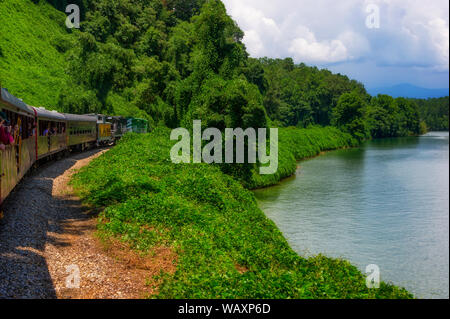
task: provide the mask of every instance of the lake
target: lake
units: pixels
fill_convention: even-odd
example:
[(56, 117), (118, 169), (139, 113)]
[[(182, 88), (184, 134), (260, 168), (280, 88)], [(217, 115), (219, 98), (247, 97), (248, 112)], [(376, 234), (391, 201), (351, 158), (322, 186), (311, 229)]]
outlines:
[(381, 280), (405, 287), (419, 298), (449, 298), (449, 132), (432, 132), (423, 136), (369, 141), (359, 148), (329, 152), (316, 158), (300, 162), (296, 175), (273, 187), (255, 191), (260, 208), (274, 221), (285, 236), (293, 249), (303, 256), (309, 256), (321, 253), (331, 257), (341, 257), (347, 259), (364, 272), (368, 264), (377, 264), (380, 270)]

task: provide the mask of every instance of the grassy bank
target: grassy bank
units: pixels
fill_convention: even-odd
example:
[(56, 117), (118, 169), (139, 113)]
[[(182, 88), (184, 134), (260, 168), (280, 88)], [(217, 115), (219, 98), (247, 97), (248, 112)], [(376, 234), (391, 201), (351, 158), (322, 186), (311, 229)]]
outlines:
[(11, 93), (21, 98), (29, 104), (37, 106), (44, 106), (51, 109), (55, 109), (60, 91), (68, 77), (65, 72), (67, 61), (64, 55), (65, 46), (69, 45), (73, 36), (67, 33), (65, 25), (65, 15), (44, 1), (36, 3), (20, 0), (0, 1), (0, 81), (3, 87), (8, 88)]
[[(408, 298), (412, 296), (404, 290), (382, 282), (380, 289), (366, 289), (365, 276), (347, 261), (320, 256), (312, 258), (303, 258), (293, 251), (273, 222), (268, 219), (258, 207), (253, 194), (231, 177), (222, 173), (217, 166), (204, 164), (189, 164), (175, 165), (170, 162), (169, 154), (172, 144), (169, 139), (169, 129), (158, 129), (147, 135), (128, 135), (113, 149), (94, 161), (75, 176), (73, 183), (82, 198), (90, 204), (105, 208), (100, 218), (99, 233), (103, 238), (118, 238), (127, 243), (134, 249), (148, 252), (162, 247), (173, 250), (177, 256), (175, 273), (161, 272), (157, 297), (162, 298)], [(294, 158), (304, 154), (311, 156), (331, 146), (326, 143), (314, 151), (308, 147), (304, 150), (300, 147), (293, 151)], [(315, 137), (303, 131), (301, 135), (313, 145)], [(284, 141), (285, 145), (298, 143), (293, 137)]]

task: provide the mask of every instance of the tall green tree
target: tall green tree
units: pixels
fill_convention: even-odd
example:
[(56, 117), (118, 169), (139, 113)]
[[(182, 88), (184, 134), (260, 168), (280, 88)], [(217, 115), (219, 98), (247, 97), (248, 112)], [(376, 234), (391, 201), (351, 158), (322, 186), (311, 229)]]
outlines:
[(337, 105), (333, 110), (332, 123), (336, 126), (358, 138), (360, 140), (366, 139), (369, 135), (367, 123), (365, 118), (366, 108), (367, 107), (366, 102), (355, 90), (351, 92), (342, 94), (339, 99)]

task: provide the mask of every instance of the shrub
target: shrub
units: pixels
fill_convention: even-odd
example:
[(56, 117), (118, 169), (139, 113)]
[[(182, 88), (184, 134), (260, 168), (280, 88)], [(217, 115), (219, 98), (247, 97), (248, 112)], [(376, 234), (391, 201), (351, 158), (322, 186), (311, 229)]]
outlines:
[[(254, 195), (230, 176), (222, 173), (218, 165), (198, 164), (172, 164), (169, 153), (172, 143), (169, 139), (169, 129), (157, 128), (151, 134), (143, 135), (130, 134), (125, 136), (116, 147), (93, 161), (75, 176), (73, 183), (82, 198), (93, 205), (105, 207), (100, 217), (99, 230), (102, 235), (118, 237), (135, 249), (146, 251), (153, 247), (171, 247), (178, 255), (175, 274), (161, 272), (157, 298), (408, 298), (413, 297), (406, 291), (383, 282), (380, 289), (366, 289), (365, 276), (347, 261), (319, 256), (312, 258), (303, 258), (294, 252), (275, 225), (258, 207)], [(288, 129), (281, 131), (283, 149), (292, 148), (293, 153), (286, 153), (290, 163), (295, 163), (295, 158), (315, 155), (318, 151), (343, 145), (346, 135), (330, 129), (314, 129), (307, 131)], [(301, 147), (302, 143), (309, 140), (305, 147)]]

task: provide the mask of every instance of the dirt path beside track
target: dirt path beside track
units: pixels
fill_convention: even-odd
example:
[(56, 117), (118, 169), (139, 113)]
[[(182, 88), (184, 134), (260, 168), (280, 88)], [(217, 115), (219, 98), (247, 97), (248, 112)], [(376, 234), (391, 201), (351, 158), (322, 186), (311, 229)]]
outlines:
[[(146, 266), (145, 260), (131, 254), (120, 254), (121, 248), (119, 243), (108, 250), (94, 236), (96, 225), (95, 213), (83, 206), (78, 198), (74, 196), (68, 182), (74, 172), (108, 150), (90, 150), (80, 154), (72, 155), (59, 161), (46, 164), (35, 172), (26, 177), (4, 203), (4, 218), (0, 222), (0, 298), (141, 298), (153, 292), (150, 277), (164, 264), (168, 265), (172, 263), (173, 257), (170, 252), (161, 251), (152, 258), (152, 263)], [(76, 275), (79, 270), (79, 288), (70, 288), (77, 285)]]

